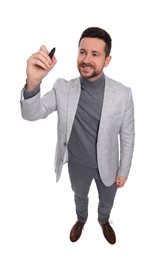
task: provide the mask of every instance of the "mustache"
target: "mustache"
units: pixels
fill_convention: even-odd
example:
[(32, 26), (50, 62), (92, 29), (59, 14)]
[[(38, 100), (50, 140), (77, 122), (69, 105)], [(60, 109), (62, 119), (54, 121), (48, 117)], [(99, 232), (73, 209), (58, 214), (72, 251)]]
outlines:
[(81, 62), (79, 65), (80, 66), (85, 66), (93, 68), (95, 67), (90, 63)]

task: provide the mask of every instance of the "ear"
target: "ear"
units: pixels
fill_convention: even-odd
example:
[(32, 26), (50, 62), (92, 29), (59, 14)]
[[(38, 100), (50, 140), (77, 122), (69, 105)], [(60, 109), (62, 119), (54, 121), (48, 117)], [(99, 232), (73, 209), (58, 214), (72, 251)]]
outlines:
[(106, 57), (108, 58), (105, 59), (105, 63), (104, 67), (107, 67), (108, 66), (110, 62), (112, 57), (110, 55)]

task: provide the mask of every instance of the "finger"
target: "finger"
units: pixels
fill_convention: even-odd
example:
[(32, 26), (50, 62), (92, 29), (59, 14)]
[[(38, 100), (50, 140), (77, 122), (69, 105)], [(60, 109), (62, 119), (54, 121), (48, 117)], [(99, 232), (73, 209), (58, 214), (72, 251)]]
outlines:
[(46, 63), (44, 64), (48, 67), (49, 65), (49, 68), (52, 63), (52, 60), (50, 58), (48, 54), (42, 51), (41, 50), (38, 54), (38, 58), (44, 63)]
[(55, 55), (55, 53), (52, 58), (52, 60), (49, 56), (49, 52), (46, 47), (45, 45), (41, 45), (39, 52), (42, 53), (42, 54), (48, 61), (51, 66), (52, 61), (54, 64), (55, 65), (57, 61)]
[(116, 186), (119, 187), (120, 187), (121, 183), (119, 178), (117, 178), (116, 182)]
[(42, 51), (46, 52), (48, 54), (49, 53), (45, 45), (41, 45), (39, 50)]
[(35, 55), (32, 55), (27, 61), (27, 66), (30, 66), (28, 65), (33, 66), (38, 66), (42, 68), (47, 70), (49, 67), (50, 66), (48, 66), (41, 60), (37, 58), (35, 58)]
[(30, 57), (29, 63), (30, 61), (30, 64), (38, 65), (42, 67), (50, 68), (51, 64), (51, 60), (48, 60), (46, 55), (44, 54), (46, 53), (39, 52), (34, 54)]
[(50, 63), (50, 65), (42, 56), (41, 59), (34, 59), (34, 64), (38, 66), (42, 67), (42, 68), (50, 71), (55, 65), (57, 62), (56, 58), (54, 56), (54, 58)]
[(50, 65), (46, 65), (45, 63), (38, 59), (35, 59), (34, 62), (34, 64), (46, 70), (50, 68)]
[(52, 63), (56, 64), (57, 62), (57, 60), (54, 54), (51, 61), (52, 61)]
[(41, 51), (40, 49), (39, 54), (43, 56), (45, 61), (47, 61), (51, 66), (52, 60), (49, 56), (49, 51), (48, 53), (42, 50)]
[(44, 56), (42, 57), (46, 57), (45, 58), (49, 63), (50, 65), (51, 63), (51, 58), (49, 56), (49, 52), (46, 47), (45, 45), (41, 45), (41, 46), (38, 53), (42, 54)]

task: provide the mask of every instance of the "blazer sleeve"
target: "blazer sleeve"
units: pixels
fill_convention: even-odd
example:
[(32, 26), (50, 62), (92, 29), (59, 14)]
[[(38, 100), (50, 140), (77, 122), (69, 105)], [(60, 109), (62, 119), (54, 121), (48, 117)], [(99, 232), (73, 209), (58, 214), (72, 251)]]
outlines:
[(134, 148), (135, 131), (134, 114), (134, 106), (133, 101), (132, 92), (130, 88), (128, 88), (129, 92), (128, 99), (125, 111), (123, 118), (122, 124), (120, 130), (120, 165), (118, 171), (118, 176), (120, 176), (127, 177), (129, 173), (131, 166)]
[(23, 91), (25, 90), (22, 90), (21, 95), (20, 106), (21, 104), (21, 112), (23, 119), (30, 121), (35, 121), (37, 120), (46, 118), (46, 117), (57, 109), (56, 94), (55, 88), (53, 87), (51, 91), (47, 92), (41, 99), (41, 95), (40, 92), (34, 96), (30, 98), (25, 100), (23, 97)]

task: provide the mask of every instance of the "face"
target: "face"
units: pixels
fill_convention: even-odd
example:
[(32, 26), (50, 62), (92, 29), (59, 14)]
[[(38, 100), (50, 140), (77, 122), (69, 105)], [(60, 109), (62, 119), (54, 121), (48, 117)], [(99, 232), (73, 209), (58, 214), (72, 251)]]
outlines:
[(81, 76), (84, 78), (89, 80), (92, 81), (97, 79), (102, 75), (104, 67), (107, 67), (111, 59), (111, 56), (105, 57), (105, 44), (103, 40), (95, 38), (88, 38), (86, 37), (81, 40), (78, 52), (77, 62), (77, 66)]

